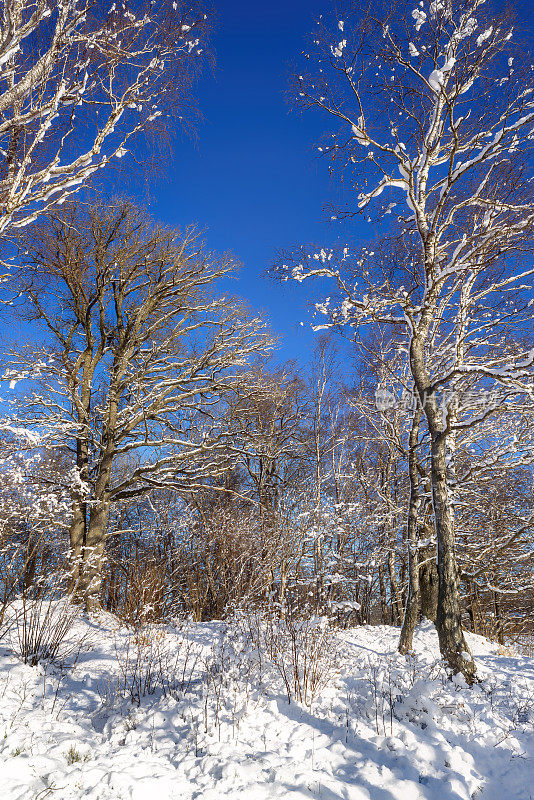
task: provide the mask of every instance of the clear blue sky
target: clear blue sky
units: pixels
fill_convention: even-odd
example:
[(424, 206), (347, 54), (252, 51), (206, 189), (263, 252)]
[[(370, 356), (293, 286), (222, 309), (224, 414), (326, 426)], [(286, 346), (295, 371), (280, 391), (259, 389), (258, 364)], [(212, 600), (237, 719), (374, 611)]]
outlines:
[(244, 265), (234, 290), (256, 309), (265, 310), (275, 331), (283, 335), (281, 360), (291, 358), (307, 359), (316, 336), (298, 322), (309, 320), (304, 289), (296, 285), (276, 284), (262, 276), (280, 248), (310, 241), (329, 241), (338, 232), (323, 223), (322, 205), (328, 200), (330, 185), (326, 163), (319, 160), (313, 146), (320, 137), (325, 121), (313, 114), (291, 113), (284, 99), (290, 62), (296, 59), (303, 48), (305, 34), (312, 30), (314, 20), (329, 4), (323, 0), (216, 0), (218, 20), (215, 42), (217, 63), (214, 76), (204, 76), (198, 91), (200, 108), (205, 118), (199, 129), (196, 143), (181, 138), (176, 144), (168, 179), (154, 187), (150, 206), (155, 216), (167, 224), (184, 225), (193, 222), (208, 229), (208, 244), (218, 251), (231, 250)]

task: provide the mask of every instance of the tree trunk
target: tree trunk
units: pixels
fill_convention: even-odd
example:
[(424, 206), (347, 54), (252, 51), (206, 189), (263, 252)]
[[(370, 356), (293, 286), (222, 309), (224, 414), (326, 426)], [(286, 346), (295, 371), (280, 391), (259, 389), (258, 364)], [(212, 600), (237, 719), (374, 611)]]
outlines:
[(281, 612), (281, 615), (284, 619), (286, 612), (286, 599), (287, 591), (288, 575), (287, 560), (283, 558), (280, 563), (280, 582), (279, 599), (279, 604)]
[[(78, 585), (81, 577), (83, 550), (86, 543), (87, 525), (87, 505), (82, 486), (79, 490), (74, 490), (72, 497), (72, 515), (69, 530), (70, 554), (70, 577), (68, 591), (72, 594), (75, 601), (79, 600)], [(88, 479), (88, 453), (87, 442), (77, 439), (77, 463), (78, 473), (81, 481), (87, 483)]]
[(459, 598), (459, 575), (455, 553), (455, 542), (454, 519), (447, 483), (446, 448), (446, 436), (441, 432), (436, 432), (435, 425), (436, 420), (432, 418), (431, 435), (431, 480), (438, 553), (437, 564), (439, 584), (436, 623), (441, 653), (455, 673), (461, 672), (470, 685), (474, 682), (476, 675), (476, 668), (465, 640), (461, 623), (461, 612)]
[(408, 463), (410, 483), (410, 495), (407, 528), (408, 552), (408, 593), (398, 648), (400, 653), (407, 653), (413, 649), (413, 636), (417, 622), (419, 607), (419, 569), (418, 534), (419, 478), (417, 468), (417, 454), (416, 449), (418, 445), (419, 429), (421, 418), (421, 411), (418, 407), (415, 413), (410, 432), (408, 455)]
[(395, 551), (391, 548), (388, 554), (388, 573), (390, 581), (391, 597), (392, 624), (398, 627), (401, 623), (402, 617), (402, 603), (400, 597), (400, 591), (398, 586), (395, 565)]
[(81, 503), (74, 497), (71, 521), (69, 529), (70, 553), (70, 570), (69, 591), (73, 596), (75, 600), (78, 598), (78, 588), (81, 576), (82, 568), (82, 556), (86, 541), (86, 523), (85, 504)]
[(80, 590), (84, 597), (86, 611), (93, 612), (100, 610), (100, 599), (105, 549), (105, 541), (107, 528), (108, 506), (105, 502), (100, 502), (91, 514), (84, 550), (83, 570), (79, 584)]
[(109, 489), (115, 450), (109, 446), (102, 459), (101, 465), (95, 488), (95, 498), (92, 505), (83, 553), (82, 572), (79, 582), (79, 593), (84, 599), (86, 611), (93, 612), (100, 610), (102, 577), (105, 558), (105, 548), (109, 511)]
[(466, 584), (466, 593), (469, 597), (468, 612), (471, 624), (471, 630), (475, 633), (480, 633), (480, 613), (477, 588), (476, 583), (471, 577), (465, 580)]
[(425, 339), (432, 319), (428, 314), (422, 323), (420, 334), (412, 338), (410, 353), (411, 368), (421, 405), (425, 413), (431, 440), (431, 489), (437, 545), (437, 563), (439, 583), (436, 624), (441, 655), (448, 663), (453, 673), (461, 672), (470, 685), (475, 681), (476, 668), (466, 643), (462, 629), (459, 596), (459, 575), (455, 553), (455, 538), (454, 515), (447, 479), (447, 437), (450, 433), (443, 418), (443, 411), (438, 405), (434, 389), (431, 385), (425, 364)]
[(381, 619), (381, 624), (386, 624), (386, 619), (387, 603), (385, 587), (384, 582), (384, 569), (381, 563), (378, 568), (379, 585), (380, 597)]
[(420, 572), (419, 577), (421, 608), (421, 615), (436, 624), (437, 615), (439, 584), (439, 576), (436, 561), (436, 547), (433, 545), (423, 548), (420, 552)]
[(494, 612), (495, 616), (496, 630), (497, 641), (499, 644), (504, 646), (505, 642), (504, 631), (500, 598), (496, 592), (493, 592)]

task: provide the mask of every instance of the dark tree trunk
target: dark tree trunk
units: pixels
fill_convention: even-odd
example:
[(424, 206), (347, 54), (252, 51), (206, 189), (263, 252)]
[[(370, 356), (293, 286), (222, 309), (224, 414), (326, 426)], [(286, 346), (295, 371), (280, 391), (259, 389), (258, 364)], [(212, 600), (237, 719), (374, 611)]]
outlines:
[(476, 582), (471, 578), (464, 579), (466, 584), (466, 593), (469, 599), (467, 608), (471, 626), (471, 630), (475, 633), (480, 633), (480, 612)]
[[(88, 486), (89, 476), (89, 448), (86, 436), (82, 433), (77, 439), (76, 446), (76, 464), (81, 485), (72, 492), (72, 515), (69, 530), (70, 554), (70, 570), (69, 593), (73, 594), (73, 599), (78, 602), (83, 599), (80, 595), (78, 589), (83, 567), (82, 563), (87, 534), (87, 494), (85, 490)], [(90, 384), (90, 377), (92, 377), (92, 369), (90, 363), (90, 350), (85, 354), (85, 362), (82, 377), (81, 407), (78, 418), (81, 425), (87, 424), (90, 414), (91, 399)]]
[(431, 433), (431, 479), (438, 554), (437, 562), (439, 584), (436, 623), (441, 653), (455, 673), (461, 672), (470, 685), (474, 682), (476, 675), (476, 668), (465, 640), (461, 623), (461, 611), (459, 599), (459, 573), (455, 553), (454, 521), (447, 482), (446, 449), (446, 437), (432, 426)]
[(505, 645), (504, 628), (502, 617), (502, 612), (500, 599), (498, 593), (494, 592), (493, 595), (496, 630), (497, 642), (501, 645)]
[(85, 503), (81, 501), (76, 495), (73, 499), (73, 504), (71, 521), (69, 529), (70, 553), (70, 572), (69, 591), (75, 600), (79, 600), (79, 594), (78, 590), (82, 569), (82, 556), (86, 541), (86, 514)]
[(102, 578), (105, 559), (105, 550), (110, 501), (109, 500), (109, 488), (114, 457), (114, 448), (110, 446), (102, 459), (100, 471), (95, 485), (95, 498), (92, 505), (83, 554), (82, 571), (78, 585), (78, 592), (83, 597), (87, 612), (100, 611)]
[(415, 413), (410, 432), (408, 455), (408, 463), (410, 483), (410, 495), (407, 528), (408, 558), (408, 592), (402, 627), (399, 642), (399, 652), (406, 653), (412, 650), (413, 644), (413, 636), (417, 622), (419, 607), (419, 579), (418, 528), (419, 480), (417, 465), (417, 450), (421, 417), (421, 412), (418, 408)]
[(434, 623), (436, 623), (437, 617), (438, 597), (439, 589), (439, 576), (436, 561), (436, 548), (433, 544), (420, 550), (420, 572), (419, 576), (421, 604), (421, 614)]
[(378, 568), (380, 598), (381, 620), (381, 624), (386, 624), (387, 620), (387, 604), (385, 587), (384, 580), (384, 569), (381, 563)]
[(400, 625), (402, 621), (402, 604), (397, 579), (395, 567), (395, 551), (391, 548), (388, 555), (388, 572), (390, 581), (391, 597), (391, 608), (392, 624), (396, 626)]

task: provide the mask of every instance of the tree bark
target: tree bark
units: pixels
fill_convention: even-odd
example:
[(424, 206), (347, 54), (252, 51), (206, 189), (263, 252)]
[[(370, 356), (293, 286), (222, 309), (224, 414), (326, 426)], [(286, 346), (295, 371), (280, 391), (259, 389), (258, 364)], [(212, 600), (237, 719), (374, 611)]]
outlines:
[(419, 577), (421, 608), (421, 614), (435, 624), (437, 619), (438, 596), (439, 586), (439, 577), (436, 560), (436, 548), (433, 544), (420, 551), (420, 572)]
[[(87, 537), (87, 518), (88, 514), (87, 499), (87, 493), (89, 478), (89, 446), (87, 429), (90, 422), (92, 394), (91, 388), (95, 368), (93, 334), (87, 319), (84, 319), (84, 327), (87, 344), (81, 362), (81, 375), (77, 375), (75, 370), (69, 375), (70, 387), (72, 395), (75, 399), (74, 406), (76, 410), (79, 428), (76, 441), (76, 465), (81, 486), (75, 488), (72, 494), (72, 515), (69, 531), (71, 572), (69, 590), (76, 602), (84, 601), (78, 590), (83, 570), (83, 555)], [(96, 359), (100, 357), (102, 349), (102, 342), (96, 352)], [(79, 384), (79, 397), (76, 397), (76, 389)]]
[(381, 562), (378, 567), (379, 588), (380, 594), (381, 621), (381, 624), (386, 624), (387, 619), (386, 615), (387, 607), (387, 603), (385, 587), (384, 582), (384, 568)]
[(471, 630), (476, 634), (480, 633), (480, 612), (476, 582), (471, 578), (464, 578), (466, 585), (466, 593), (469, 597), (468, 612), (471, 624)]
[(497, 592), (493, 592), (494, 612), (495, 616), (496, 630), (497, 641), (499, 644), (504, 646), (505, 642), (503, 621), (502, 618), (501, 603)]
[(388, 572), (390, 581), (391, 599), (392, 625), (398, 626), (401, 624), (402, 616), (402, 606), (395, 568), (395, 551), (390, 548), (388, 555)]
[(110, 504), (109, 495), (109, 489), (114, 457), (114, 448), (109, 445), (102, 459), (100, 469), (95, 488), (95, 498), (92, 505), (83, 554), (82, 573), (79, 582), (79, 592), (84, 598), (86, 611), (93, 612), (100, 610), (102, 577), (105, 555), (105, 547)]
[(438, 552), (437, 563), (439, 584), (436, 623), (441, 653), (455, 673), (461, 672), (470, 685), (474, 682), (476, 675), (476, 668), (463, 634), (461, 622), (461, 612), (459, 598), (459, 573), (455, 553), (455, 541), (454, 520), (447, 483), (446, 448), (446, 436), (441, 432), (437, 433), (433, 425), (431, 431), (431, 479)]
[(418, 525), (419, 489), (419, 477), (417, 467), (417, 451), (420, 424), (422, 413), (419, 407), (415, 413), (410, 431), (408, 455), (408, 465), (410, 484), (410, 495), (407, 526), (408, 554), (408, 572), (409, 576), (408, 593), (398, 648), (400, 653), (405, 654), (413, 649), (413, 636), (417, 622), (419, 607), (419, 568), (418, 537), (417, 533)]
[[(72, 497), (72, 515), (69, 529), (70, 557), (71, 571), (69, 585), (69, 591), (75, 601), (79, 601), (78, 587), (81, 576), (83, 551), (86, 543), (87, 527), (87, 504), (83, 492), (75, 490)], [(80, 478), (83, 482), (88, 480), (88, 458), (86, 441), (77, 440), (77, 464)]]

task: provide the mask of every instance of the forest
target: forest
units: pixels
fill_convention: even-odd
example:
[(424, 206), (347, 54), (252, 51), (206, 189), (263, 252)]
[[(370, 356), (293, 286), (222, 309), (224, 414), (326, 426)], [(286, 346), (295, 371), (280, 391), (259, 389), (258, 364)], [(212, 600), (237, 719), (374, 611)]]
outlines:
[[(240, 294), (240, 274), (256, 268), (211, 247), (202, 224), (170, 225), (160, 220), (139, 188), (148, 182), (157, 193), (161, 147), (172, 154), (176, 133), (200, 126), (196, 94), (214, 69), (217, 8), (191, 0), (1, 0), (0, 26), (0, 218), (2, 271), (0, 293), (0, 645), (5, 698), (20, 685), (6, 708), (7, 762), (28, 758), (23, 769), (4, 765), (10, 800), (39, 797), (142, 798), (299, 797), (393, 800), (397, 797), (498, 800), (502, 773), (509, 800), (528, 800), (534, 750), (534, 340), (532, 322), (534, 259), (534, 75), (529, 48), (533, 34), (521, 20), (522, 7), (481, 0), (328, 4), (313, 26), (302, 23), (302, 52), (295, 52), (285, 87), (290, 111), (322, 127), (313, 157), (338, 190), (323, 212), (340, 234), (323, 242), (276, 243), (262, 279), (278, 292), (308, 292), (313, 348), (299, 361), (284, 354), (284, 342), (265, 310), (258, 311)], [(315, 762), (314, 732), (310, 777), (294, 785), (297, 750), (283, 764), (290, 778), (278, 787), (266, 773), (246, 783), (243, 764), (279, 749), (265, 740), (280, 723), (267, 698), (276, 683), (286, 706), (312, 710), (341, 680), (347, 692), (346, 703), (314, 723), (330, 743), (319, 761), (334, 757), (336, 735), (378, 748), (331, 787)], [(107, 765), (104, 778), (91, 778), (92, 727), (80, 749), (73, 721), (95, 681), (88, 659), (94, 651), (115, 682), (97, 690), (89, 710), (99, 737), (123, 728), (130, 760), (151, 749), (176, 704), (176, 767), (147, 763), (146, 773), (124, 784)], [(418, 765), (411, 756), (390, 782), (369, 770), (387, 749), (397, 754), (416, 718), (420, 740), (453, 730), (448, 745), (472, 759), (455, 782)], [(36, 758), (53, 757), (53, 727), (34, 752), (20, 731), (32, 716), (46, 727), (55, 718), (71, 745), (57, 778), (45, 778)], [(248, 702), (265, 703), (262, 742), (228, 775)], [(151, 722), (131, 720), (156, 698)], [(199, 765), (217, 751), (225, 772)], [(297, 740), (308, 717), (291, 717)], [(62, 723), (63, 694), (70, 721)], [(204, 768), (214, 784), (201, 784)]]

